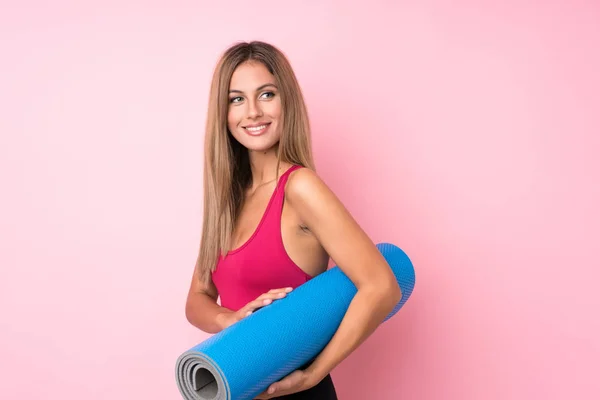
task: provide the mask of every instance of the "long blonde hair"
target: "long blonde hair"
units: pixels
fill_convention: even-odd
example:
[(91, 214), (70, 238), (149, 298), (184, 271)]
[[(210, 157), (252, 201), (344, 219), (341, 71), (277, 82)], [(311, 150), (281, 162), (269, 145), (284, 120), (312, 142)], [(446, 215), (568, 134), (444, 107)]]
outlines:
[(236, 43), (223, 53), (215, 68), (211, 84), (206, 126), (204, 150), (204, 199), (202, 232), (199, 253), (196, 263), (200, 279), (206, 283), (215, 269), (219, 256), (224, 254), (229, 250), (235, 222), (241, 210), (245, 195), (245, 190), (252, 182), (252, 177), (247, 149), (232, 136), (227, 127), (227, 118), (229, 103), (229, 88), (232, 74), (239, 65), (247, 61), (261, 62), (273, 74), (280, 92), (283, 115), (278, 153), (277, 172), (281, 161), (299, 165), (315, 170), (312, 152), (310, 127), (307, 110), (299, 84), (291, 66), (284, 54), (274, 46), (260, 41)]

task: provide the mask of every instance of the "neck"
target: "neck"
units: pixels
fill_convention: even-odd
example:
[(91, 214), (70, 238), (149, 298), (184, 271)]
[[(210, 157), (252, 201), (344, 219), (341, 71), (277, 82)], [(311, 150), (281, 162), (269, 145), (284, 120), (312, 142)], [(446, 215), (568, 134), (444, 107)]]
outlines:
[[(255, 188), (264, 184), (268, 183), (277, 179), (277, 161), (278, 145), (276, 145), (272, 148), (264, 151), (255, 151), (249, 150), (249, 159), (252, 172), (252, 187)], [(280, 163), (280, 174), (285, 168), (284, 163)]]

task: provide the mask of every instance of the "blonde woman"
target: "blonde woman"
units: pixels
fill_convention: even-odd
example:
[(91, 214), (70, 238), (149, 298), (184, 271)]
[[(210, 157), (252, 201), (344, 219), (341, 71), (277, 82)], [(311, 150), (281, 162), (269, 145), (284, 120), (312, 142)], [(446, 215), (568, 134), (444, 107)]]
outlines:
[(204, 212), (200, 248), (186, 304), (186, 316), (191, 324), (207, 333), (217, 333), (263, 307), (286, 296), (290, 291), (326, 270), (330, 256), (355, 285), (357, 291), (336, 333), (321, 353), (305, 366), (270, 386), (258, 399), (337, 399), (330, 372), (368, 337), (400, 300), (401, 292), (393, 274), (382, 255), (334, 194), (316, 173), (312, 154), (309, 121), (301, 90), (289, 62), (281, 51), (267, 42), (236, 43), (224, 52), (215, 69), (210, 92), (205, 138), (204, 181)]

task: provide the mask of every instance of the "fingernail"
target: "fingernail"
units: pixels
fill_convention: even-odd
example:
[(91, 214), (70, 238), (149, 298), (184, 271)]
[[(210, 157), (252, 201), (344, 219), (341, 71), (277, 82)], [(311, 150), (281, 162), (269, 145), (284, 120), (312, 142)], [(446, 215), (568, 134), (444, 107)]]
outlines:
[(246, 313), (246, 316), (252, 315), (250, 314), (253, 312), (249, 311)]
[(268, 304), (272, 301), (269, 299), (265, 299), (264, 302), (264, 304)]
[(282, 297), (286, 295), (286, 293), (279, 293), (278, 296), (281, 297)]
[(293, 288), (289, 287), (284, 290), (289, 293), (290, 292), (291, 292)]

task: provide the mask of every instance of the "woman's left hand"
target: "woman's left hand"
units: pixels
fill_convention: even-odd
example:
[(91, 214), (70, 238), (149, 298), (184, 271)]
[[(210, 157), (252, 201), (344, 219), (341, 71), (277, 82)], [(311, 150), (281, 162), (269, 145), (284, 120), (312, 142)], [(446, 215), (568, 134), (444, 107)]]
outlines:
[(310, 389), (317, 384), (309, 373), (303, 370), (296, 370), (281, 380), (270, 385), (267, 390), (254, 399), (270, 399), (275, 397), (287, 395), (298, 392)]

